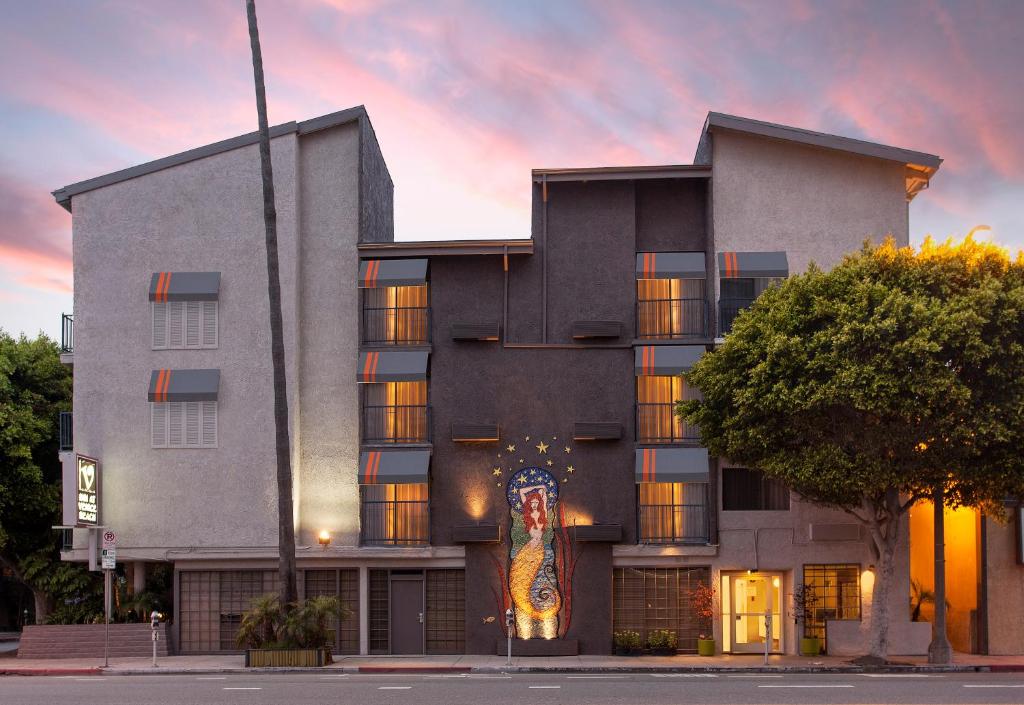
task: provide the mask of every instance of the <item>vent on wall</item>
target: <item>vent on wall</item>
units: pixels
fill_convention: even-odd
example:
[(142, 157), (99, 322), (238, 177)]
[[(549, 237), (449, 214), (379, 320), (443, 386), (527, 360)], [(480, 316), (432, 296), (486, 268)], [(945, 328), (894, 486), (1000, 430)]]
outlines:
[(577, 339), (606, 338), (606, 339), (619, 338), (622, 334), (622, 323), (618, 321), (574, 321), (572, 328), (572, 338)]
[(462, 341), (484, 341), (492, 342), (500, 340), (500, 327), (498, 323), (453, 323), (451, 326), (451, 336), (453, 340)]
[(619, 440), (622, 436), (622, 424), (615, 422), (576, 422), (574, 425), (574, 440)]
[(452, 423), (452, 440), (458, 442), (484, 442), (488, 441), (495, 442), (499, 440), (499, 428), (497, 424), (465, 423)]
[(455, 525), (452, 530), (454, 543), (499, 543), (501, 534), (499, 525), (493, 524), (478, 524), (476, 525)]

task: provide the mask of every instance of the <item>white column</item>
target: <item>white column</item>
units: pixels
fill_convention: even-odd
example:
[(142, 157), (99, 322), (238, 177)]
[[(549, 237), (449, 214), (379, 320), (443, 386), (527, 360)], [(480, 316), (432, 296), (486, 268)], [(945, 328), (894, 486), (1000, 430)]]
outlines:
[(359, 653), (362, 655), (368, 655), (369, 649), (369, 572), (367, 567), (363, 566), (359, 568), (359, 603), (358, 608), (359, 630)]

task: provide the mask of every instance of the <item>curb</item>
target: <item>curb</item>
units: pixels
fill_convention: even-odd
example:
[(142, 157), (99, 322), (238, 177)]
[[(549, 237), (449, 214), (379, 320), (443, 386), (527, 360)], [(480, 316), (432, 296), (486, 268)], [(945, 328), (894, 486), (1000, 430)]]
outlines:
[(99, 675), (103, 672), (102, 668), (95, 667), (93, 668), (4, 668), (0, 669), (0, 676), (92, 676)]

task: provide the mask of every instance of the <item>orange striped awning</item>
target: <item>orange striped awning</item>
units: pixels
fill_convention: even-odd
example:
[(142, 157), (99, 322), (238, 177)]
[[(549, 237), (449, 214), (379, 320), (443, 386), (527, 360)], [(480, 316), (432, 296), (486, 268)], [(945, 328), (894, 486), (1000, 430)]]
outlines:
[(676, 375), (689, 369), (695, 364), (706, 351), (706, 347), (701, 345), (655, 345), (650, 346), (636, 346), (635, 351), (635, 372), (636, 376), (647, 375)]
[(165, 303), (169, 301), (217, 301), (219, 296), (220, 272), (160, 272), (151, 274), (151, 283), (149, 293), (149, 300), (158, 303)]
[(724, 279), (739, 278), (784, 278), (789, 275), (788, 262), (786, 252), (736, 252), (727, 251), (718, 253), (718, 265), (720, 277)]
[(394, 286), (412, 286), (421, 285), (426, 283), (428, 259), (394, 259), (378, 260), (364, 260), (360, 263), (359, 288), (370, 288)]
[(430, 450), (374, 450), (361, 452), (358, 480), (362, 485), (379, 484), (403, 484), (426, 483), (428, 479), (430, 456)]
[(636, 279), (704, 279), (706, 270), (705, 263), (705, 254), (701, 252), (642, 252), (636, 254)]
[(414, 381), (426, 379), (429, 361), (429, 351), (363, 351), (360, 355), (357, 371), (357, 383), (373, 383), (403, 381)]
[(216, 401), (218, 397), (220, 369), (168, 369), (152, 370), (148, 396), (149, 402), (210, 401)]
[(709, 459), (707, 449), (703, 448), (638, 448), (635, 452), (635, 482), (640, 483), (667, 482), (683, 482), (696, 483), (709, 481)]

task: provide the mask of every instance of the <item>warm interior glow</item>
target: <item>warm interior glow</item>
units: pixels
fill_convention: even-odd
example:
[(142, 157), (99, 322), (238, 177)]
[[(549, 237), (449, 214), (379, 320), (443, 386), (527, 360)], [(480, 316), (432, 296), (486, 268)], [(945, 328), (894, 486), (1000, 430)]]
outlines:
[(773, 578), (773, 585), (776, 589), (780, 587), (780, 580), (778, 577), (774, 577), (776, 578)]
[(326, 546), (330, 544), (331, 540), (330, 533), (326, 530), (321, 530), (318, 535), (318, 541), (320, 545)]
[(862, 600), (865, 601), (870, 602), (873, 592), (875, 577), (875, 571), (870, 568), (863, 571), (861, 575), (861, 592)]
[(487, 501), (485, 497), (481, 495), (471, 495), (467, 500), (468, 512), (472, 519), (479, 521), (485, 516), (487, 509)]

